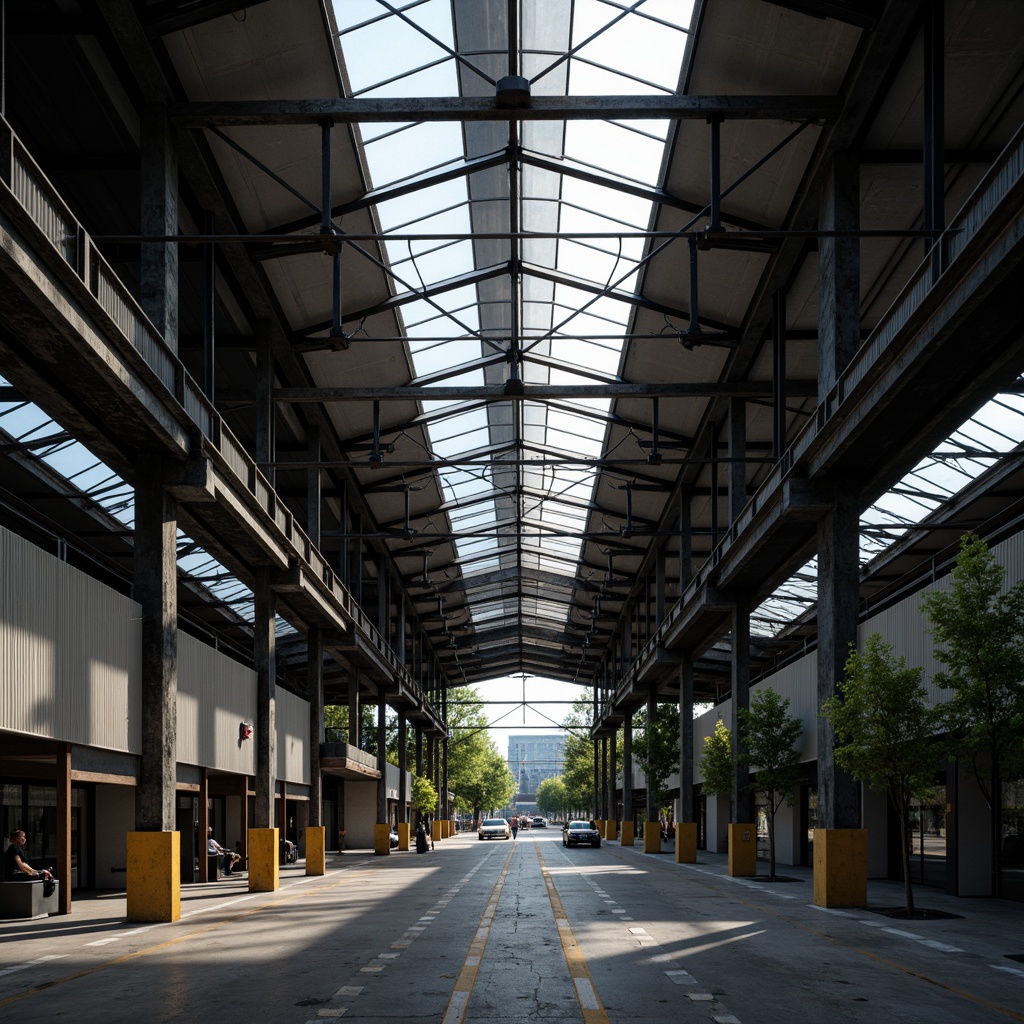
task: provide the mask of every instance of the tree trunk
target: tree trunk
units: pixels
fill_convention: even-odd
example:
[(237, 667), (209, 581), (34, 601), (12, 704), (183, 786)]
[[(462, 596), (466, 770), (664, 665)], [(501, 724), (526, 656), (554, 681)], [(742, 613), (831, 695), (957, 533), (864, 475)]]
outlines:
[(902, 798), (897, 808), (898, 813), (901, 843), (901, 862), (905, 891), (905, 901), (908, 918), (914, 913), (914, 905), (912, 885), (910, 870), (910, 840), (908, 834), (908, 814), (909, 806), (906, 798)]
[(999, 899), (1001, 895), (1001, 855), (1002, 833), (1002, 797), (998, 758), (994, 750), (990, 772), (991, 806), (992, 880), (992, 896)]
[(775, 832), (774, 825), (775, 813), (773, 805), (770, 801), (766, 809), (767, 817), (769, 852), (769, 882), (775, 882)]

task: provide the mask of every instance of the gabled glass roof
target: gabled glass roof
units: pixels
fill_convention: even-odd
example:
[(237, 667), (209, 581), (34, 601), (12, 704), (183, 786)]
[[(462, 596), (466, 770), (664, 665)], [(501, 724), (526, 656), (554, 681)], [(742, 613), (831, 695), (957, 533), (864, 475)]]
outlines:
[[(366, 126), (361, 134), (372, 188), (420, 178), (497, 153), (517, 158), (380, 203), (376, 208), (382, 231), (473, 237), (385, 243), (389, 261), (400, 275), (426, 292), (456, 278), (504, 265), (509, 272), (407, 304), (402, 313), (416, 376), (436, 384), (502, 384), (510, 376), (535, 384), (582, 384), (616, 379), (631, 307), (602, 293), (612, 288), (635, 290), (643, 239), (549, 237), (562, 233), (610, 233), (648, 228), (652, 203), (614, 189), (615, 179), (648, 184), (658, 179), (668, 123), (554, 122), (537, 120), (511, 126), (498, 122)], [(525, 76), (534, 95), (673, 93), (677, 88), (692, 4), (681, 0), (645, 0), (629, 5), (601, 0), (426, 0), (398, 5), (379, 0), (334, 0), (341, 46), (353, 96), (493, 95), (496, 81), (509, 73)], [(521, 573), (529, 568), (573, 578), (593, 497), (597, 469), (570, 461), (601, 456), (609, 400), (495, 403), (460, 408), (456, 403), (426, 402), (431, 454), (449, 460), (491, 449), (490, 464), (439, 469), (450, 526), (470, 535), (456, 541), (457, 560), (467, 578), (505, 568), (518, 570), (509, 580), (477, 594), (469, 613), (479, 636), (486, 626), (515, 623), (564, 630), (569, 606)], [(518, 10), (519, 41), (509, 54), (508, 11)], [(530, 232), (531, 238), (490, 237)]]

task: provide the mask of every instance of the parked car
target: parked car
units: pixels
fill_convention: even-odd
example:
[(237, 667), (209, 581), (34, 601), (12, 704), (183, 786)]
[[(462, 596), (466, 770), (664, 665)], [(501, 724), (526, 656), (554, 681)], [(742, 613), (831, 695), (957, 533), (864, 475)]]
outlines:
[(494, 838), (503, 839), (511, 839), (511, 831), (508, 823), (505, 819), (499, 818), (481, 820), (478, 830), (478, 839), (481, 840)]
[(394, 827), (392, 827), (389, 834), (390, 848), (395, 850), (399, 845), (399, 837), (398, 833)]
[(547, 821), (542, 817), (533, 817), (532, 822), (532, 826), (535, 828), (547, 828)]
[(585, 843), (595, 847), (600, 847), (601, 843), (600, 833), (594, 824), (588, 821), (569, 821), (563, 828), (562, 839), (564, 847), (580, 845)]

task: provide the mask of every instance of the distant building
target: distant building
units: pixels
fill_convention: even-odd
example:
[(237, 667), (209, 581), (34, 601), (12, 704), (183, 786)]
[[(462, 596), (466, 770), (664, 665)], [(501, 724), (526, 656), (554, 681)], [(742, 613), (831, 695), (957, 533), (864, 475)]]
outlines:
[(513, 735), (509, 737), (508, 766), (519, 783), (513, 805), (518, 812), (529, 813), (536, 811), (536, 794), (541, 781), (562, 774), (564, 759), (565, 736), (561, 734), (541, 734), (537, 735)]

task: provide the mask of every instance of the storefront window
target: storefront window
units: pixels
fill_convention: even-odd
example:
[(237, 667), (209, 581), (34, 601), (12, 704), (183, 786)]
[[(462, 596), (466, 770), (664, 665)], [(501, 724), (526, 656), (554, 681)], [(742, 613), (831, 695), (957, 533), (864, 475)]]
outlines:
[(910, 815), (908, 822), (911, 858), (910, 863), (912, 880), (943, 887), (947, 884), (946, 873), (947, 850), (946, 845), (946, 786), (940, 783), (909, 807)]

